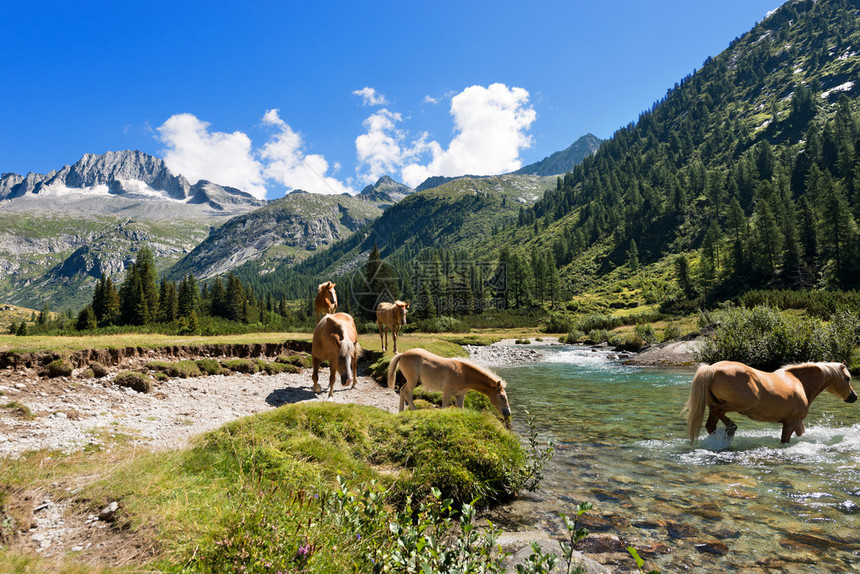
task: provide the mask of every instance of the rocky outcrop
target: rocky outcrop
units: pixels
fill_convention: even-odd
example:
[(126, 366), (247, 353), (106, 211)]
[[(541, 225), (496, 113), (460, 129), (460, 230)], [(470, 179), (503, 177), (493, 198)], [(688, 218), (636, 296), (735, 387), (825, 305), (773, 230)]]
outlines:
[(127, 150), (102, 154), (86, 154), (76, 163), (44, 175), (30, 173), (25, 176), (7, 172), (0, 177), (0, 200), (17, 198), (29, 195), (84, 194), (105, 194), (117, 196), (139, 197), (151, 201), (160, 199), (197, 203), (205, 203), (218, 210), (222, 210), (239, 205), (257, 207), (266, 203), (251, 195), (234, 188), (222, 186), (203, 180), (193, 185), (183, 176), (172, 174), (163, 160), (137, 150)]

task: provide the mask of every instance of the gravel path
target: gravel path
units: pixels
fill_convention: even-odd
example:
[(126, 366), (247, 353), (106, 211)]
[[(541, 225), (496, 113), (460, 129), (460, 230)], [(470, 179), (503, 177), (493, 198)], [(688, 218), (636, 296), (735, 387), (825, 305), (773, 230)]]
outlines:
[[(156, 384), (149, 394), (110, 384), (111, 376), (101, 379), (58, 378), (54, 379), (25, 378), (14, 382), (0, 376), (0, 406), (12, 403), (26, 407), (36, 418), (29, 419), (13, 408), (0, 408), (0, 457), (16, 457), (26, 451), (47, 449), (70, 452), (103, 442), (110, 443), (112, 436), (121, 433), (131, 436), (133, 443), (155, 450), (179, 448), (187, 445), (190, 438), (241, 417), (275, 408), (283, 404), (326, 399), (327, 393), (313, 394), (310, 370), (297, 374), (218, 375), (188, 379), (173, 379)], [(336, 385), (333, 402), (371, 405), (396, 413), (399, 399), (394, 392), (380, 386), (370, 378), (360, 376), (354, 389), (349, 389)], [(328, 380), (328, 370), (321, 369), (321, 384)]]

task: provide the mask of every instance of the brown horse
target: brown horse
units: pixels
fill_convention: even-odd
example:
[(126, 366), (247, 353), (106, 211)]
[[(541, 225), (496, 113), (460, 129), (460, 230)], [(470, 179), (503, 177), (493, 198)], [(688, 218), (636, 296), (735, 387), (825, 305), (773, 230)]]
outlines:
[(390, 329), (392, 334), (394, 354), (397, 354), (397, 335), (401, 326), (406, 326), (406, 318), (409, 304), (398, 300), (393, 303), (381, 302), (377, 307), (376, 312), (377, 322), (383, 353), (387, 350), (387, 330)]
[(388, 368), (388, 387), (393, 390), (398, 367), (406, 378), (406, 383), (400, 388), (400, 401), (399, 410), (403, 411), (407, 403), (414, 411), (413, 393), (415, 386), (420, 382), (428, 391), (442, 391), (442, 407), (450, 406), (452, 396), (456, 398), (457, 407), (462, 409), (466, 393), (470, 390), (477, 391), (487, 396), (492, 404), (500, 411), (508, 428), (511, 426), (510, 419), (511, 413), (505, 388), (506, 384), (502, 379), (488, 370), (461, 359), (440, 357), (423, 349), (412, 349), (394, 356)]
[(360, 348), (357, 343), (357, 332), (353, 318), (348, 314), (344, 313), (326, 314), (319, 322), (314, 331), (311, 350), (313, 368), (312, 375), (314, 393), (320, 393), (321, 389), (318, 383), (318, 373), (320, 365), (323, 361), (328, 361), (330, 366), (330, 377), (328, 398), (332, 398), (336, 374), (340, 372), (342, 384), (351, 388), (355, 386), (357, 378), (357, 360)]
[(316, 296), (314, 305), (317, 316), (317, 321), (322, 316), (326, 314), (335, 314), (338, 304), (336, 293), (334, 289), (336, 284), (330, 281), (326, 281), (318, 286), (318, 292)]
[(757, 421), (783, 423), (781, 442), (788, 443), (793, 432), (800, 436), (805, 432), (803, 420), (807, 415), (810, 404), (824, 389), (852, 404), (858, 398), (850, 384), (851, 374), (843, 363), (809, 363), (786, 366), (772, 373), (760, 371), (738, 362), (722, 361), (709, 366), (705, 365), (698, 369), (692, 383), (690, 396), (685, 406), (690, 442), (694, 444), (700, 432), (705, 406), (710, 410), (705, 427), (709, 434), (715, 432), (718, 419), (726, 425), (728, 437), (733, 436), (737, 426), (726, 416), (726, 412), (737, 412)]

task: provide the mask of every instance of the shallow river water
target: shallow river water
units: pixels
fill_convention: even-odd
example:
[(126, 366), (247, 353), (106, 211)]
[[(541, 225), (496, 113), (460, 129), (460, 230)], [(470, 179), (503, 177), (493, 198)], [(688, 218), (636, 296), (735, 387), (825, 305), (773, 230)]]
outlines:
[(563, 532), (558, 512), (572, 514), (579, 501), (592, 502), (590, 530), (615, 534), (634, 546), (664, 572), (860, 572), (860, 403), (848, 404), (825, 392), (812, 403), (803, 438), (794, 436), (788, 446), (780, 443), (780, 425), (754, 422), (738, 414), (730, 415), (740, 429), (730, 442), (721, 430), (690, 447), (682, 408), (688, 395), (693, 370), (671, 370), (623, 366), (608, 353), (575, 346), (543, 347), (544, 359), (540, 362), (493, 369), (508, 381), (508, 396), (515, 416), (515, 431), (527, 437), (524, 410), (531, 412), (542, 438), (554, 440), (556, 452), (539, 491), (508, 506), (499, 518), (506, 528), (545, 530), (559, 535)]

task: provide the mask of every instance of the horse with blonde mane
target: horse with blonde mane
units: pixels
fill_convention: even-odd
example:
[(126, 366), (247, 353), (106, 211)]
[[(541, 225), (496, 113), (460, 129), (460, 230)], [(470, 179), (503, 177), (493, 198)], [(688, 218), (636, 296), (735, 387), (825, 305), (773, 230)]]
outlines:
[(415, 386), (420, 383), (423, 387), (431, 391), (442, 392), (442, 408), (449, 406), (452, 397), (456, 398), (456, 406), (462, 409), (466, 393), (472, 389), (487, 396), (492, 404), (499, 410), (507, 427), (511, 428), (510, 417), (511, 413), (505, 388), (507, 383), (490, 371), (465, 360), (453, 358), (443, 358), (423, 349), (417, 348), (408, 350), (393, 357), (388, 368), (387, 375), (388, 387), (393, 389), (398, 368), (406, 378), (406, 383), (401, 387), (399, 410), (403, 411), (407, 403), (414, 411), (413, 393)]
[(379, 303), (376, 310), (377, 324), (380, 336), (383, 354), (387, 349), (387, 330), (391, 330), (393, 342), (393, 351), (397, 355), (397, 336), (401, 326), (405, 326), (407, 313), (409, 307), (409, 303), (398, 300), (393, 303), (383, 302)]
[(357, 343), (357, 332), (353, 318), (348, 314), (342, 313), (326, 314), (319, 322), (314, 331), (312, 342), (312, 370), (313, 389), (315, 393), (320, 393), (321, 389), (318, 383), (318, 371), (322, 362), (328, 361), (330, 368), (330, 376), (328, 398), (332, 398), (336, 375), (340, 373), (342, 385), (354, 388), (357, 378), (357, 361), (360, 348)]
[(697, 371), (694, 377), (689, 398), (684, 408), (686, 416), (690, 442), (694, 444), (700, 433), (705, 406), (710, 410), (705, 426), (709, 435), (715, 432), (718, 420), (724, 423), (729, 437), (733, 436), (737, 427), (725, 414), (729, 412), (738, 412), (755, 421), (782, 423), (781, 443), (788, 443), (793, 433), (800, 437), (805, 431), (803, 420), (807, 416), (810, 404), (824, 389), (851, 404), (857, 400), (857, 395), (850, 384), (851, 374), (843, 363), (830, 362), (808, 363), (786, 366), (772, 373), (760, 371), (741, 363), (729, 361), (722, 361), (711, 365), (703, 365)]
[(338, 305), (337, 296), (334, 289), (336, 284), (330, 281), (326, 281), (318, 286), (318, 292), (315, 298), (314, 306), (318, 321), (323, 315), (335, 313)]

